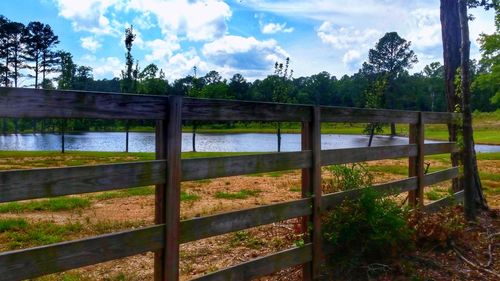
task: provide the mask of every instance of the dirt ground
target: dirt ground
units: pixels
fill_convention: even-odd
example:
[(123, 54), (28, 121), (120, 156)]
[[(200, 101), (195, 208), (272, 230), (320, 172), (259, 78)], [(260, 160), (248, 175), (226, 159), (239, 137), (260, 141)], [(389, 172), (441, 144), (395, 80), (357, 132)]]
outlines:
[[(289, 248), (301, 240), (302, 236), (298, 231), (299, 219), (290, 220), (214, 237), (181, 245), (181, 262), (180, 266), (181, 280), (187, 280), (281, 250)], [(196, 194), (200, 199), (181, 203), (181, 218), (184, 219), (261, 206), (300, 198), (300, 171), (290, 171), (283, 173), (275, 173), (256, 176), (241, 176), (183, 183), (182, 190), (191, 194)], [(113, 231), (151, 225), (154, 220), (154, 195), (145, 195), (97, 200), (93, 199), (89, 208), (58, 212), (35, 211), (33, 212), (0, 214), (0, 218), (23, 218), (30, 222), (52, 222), (58, 224), (74, 223), (79, 222), (84, 226), (84, 231), (68, 238), (75, 239), (100, 234), (105, 230)], [(147, 253), (135, 256), (39, 278), (41, 280), (152, 280), (153, 270), (153, 253)], [(454, 275), (452, 279), (441, 279), (437, 274), (433, 280), (493, 280), (490, 274), (477, 270), (478, 274), (471, 273), (474, 269), (455, 256), (447, 259), (440, 256), (432, 256), (432, 260), (437, 259), (441, 267), (447, 270), (462, 272)], [(260, 280), (300, 280), (300, 268), (291, 268)], [(404, 175), (392, 173), (374, 172), (374, 183), (380, 183), (404, 178)], [(242, 199), (226, 199), (217, 197), (219, 193), (236, 193), (242, 190), (253, 190), (254, 194)], [(481, 164), (481, 169), (494, 174), (500, 174), (500, 161), (484, 160)], [(408, 160), (371, 161), (368, 165), (374, 167), (383, 165), (406, 166)], [(498, 231), (497, 219), (486, 216), (481, 218), (485, 224), (490, 224), (488, 232)], [(498, 271), (500, 255), (496, 249), (498, 244), (493, 243), (494, 251), (492, 258), (495, 264), (492, 268)], [(491, 208), (499, 208), (498, 192), (488, 196)], [(435, 187), (439, 189), (446, 189), (450, 184), (446, 182)], [(444, 165), (436, 160), (430, 165), (439, 167)], [(327, 180), (331, 175), (325, 169), (324, 176)], [(25, 168), (30, 165), (23, 162), (18, 165)], [(5, 245), (0, 245), (0, 250), (7, 250)], [(399, 198), (404, 201), (405, 193)], [(97, 232), (95, 225), (101, 226)]]

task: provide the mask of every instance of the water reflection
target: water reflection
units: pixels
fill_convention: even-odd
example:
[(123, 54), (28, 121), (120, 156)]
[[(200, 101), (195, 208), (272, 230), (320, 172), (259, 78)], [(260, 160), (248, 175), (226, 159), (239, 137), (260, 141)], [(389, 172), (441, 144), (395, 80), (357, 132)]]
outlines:
[[(196, 143), (197, 152), (243, 152), (247, 151), (270, 152), (277, 151), (276, 134), (269, 134), (248, 133), (244, 134), (197, 134)], [(69, 134), (65, 136), (65, 149), (77, 151), (125, 151), (125, 133), (119, 132), (91, 132), (79, 134)], [(57, 134), (12, 134), (10, 135), (0, 135), (0, 150), (61, 150), (61, 136)], [(322, 149), (327, 149), (357, 147), (365, 147), (368, 143), (368, 137), (363, 135), (349, 135), (323, 134), (322, 139)], [(129, 152), (153, 152), (155, 147), (155, 133), (142, 133), (134, 132), (130, 134)], [(300, 151), (300, 134), (282, 134), (282, 151)], [(402, 137), (375, 136), (372, 146), (394, 145), (407, 144), (409, 139)], [(188, 151), (192, 150), (191, 133), (182, 133), (182, 151)], [(500, 146), (484, 145), (476, 145), (476, 151), (481, 152), (500, 152)], [(429, 143), (434, 141), (425, 141)]]

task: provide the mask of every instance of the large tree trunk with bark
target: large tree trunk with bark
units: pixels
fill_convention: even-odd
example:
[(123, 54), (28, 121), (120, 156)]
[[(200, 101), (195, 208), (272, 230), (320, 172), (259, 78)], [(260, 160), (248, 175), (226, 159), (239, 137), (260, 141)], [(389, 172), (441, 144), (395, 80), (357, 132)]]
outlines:
[[(449, 112), (455, 112), (461, 108), (462, 101), (459, 95), (457, 95), (455, 85), (455, 78), (461, 62), (460, 52), (461, 38), (461, 32), (460, 28), (458, 2), (457, 0), (441, 0), (440, 14), (442, 29), (443, 52), (445, 79), (445, 94), (447, 102), (447, 108)], [(449, 142), (457, 142), (457, 132), (461, 129), (459, 124), (448, 124), (449, 138)], [(452, 165), (455, 166), (460, 166), (460, 153), (452, 153), (451, 157)], [(459, 179), (457, 178), (453, 180), (452, 188), (455, 192), (463, 189)]]
[(461, 30), (461, 89), (463, 100), (463, 141), (464, 145), (463, 154), (464, 176), (465, 202), (465, 212), (467, 219), (474, 220), (476, 215), (476, 205), (482, 208), (487, 208), (486, 202), (482, 192), (482, 188), (477, 167), (477, 163), (475, 163), (475, 153), (473, 137), (472, 118), (470, 103), (470, 75), (469, 71), (470, 49), (469, 32), (468, 21), (467, 4), (466, 0), (459, 0), (459, 14)]

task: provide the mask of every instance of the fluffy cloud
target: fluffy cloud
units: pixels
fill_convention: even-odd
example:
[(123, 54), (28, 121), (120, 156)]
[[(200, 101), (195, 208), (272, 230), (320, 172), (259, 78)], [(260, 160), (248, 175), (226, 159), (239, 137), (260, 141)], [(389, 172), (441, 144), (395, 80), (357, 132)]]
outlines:
[(81, 44), (82, 47), (94, 53), (98, 49), (102, 47), (102, 44), (92, 36), (88, 36), (90, 37), (84, 37), (80, 38)]
[(151, 50), (151, 53), (145, 56), (145, 58), (148, 62), (157, 61), (163, 61), (167, 60), (172, 56), (174, 52), (180, 49), (180, 44), (176, 41), (178, 41), (175, 36), (171, 35), (164, 39), (157, 39), (150, 41), (145, 42), (146, 47)]
[(181, 52), (177, 53), (168, 59), (168, 61), (164, 61), (164, 63), (160, 63), (160, 67), (164, 70), (166, 77), (168, 80), (172, 81), (177, 78), (184, 77), (189, 74), (192, 74), (193, 68), (196, 66), (199, 72), (204, 72), (208, 71), (207, 64), (201, 59), (196, 50), (193, 48), (185, 52)]
[(332, 22), (326, 21), (318, 28), (317, 33), (322, 42), (326, 43), (337, 49), (345, 49), (361, 47), (365, 48), (374, 45), (377, 39), (380, 35), (380, 32), (375, 29), (369, 29), (359, 30), (352, 27), (336, 27)]
[(261, 24), (261, 32), (264, 34), (273, 34), (281, 32), (286, 33), (290, 33), (294, 31), (294, 28), (292, 27), (286, 28), (287, 23), (281, 23), (283, 24), (277, 23), (268, 23), (266, 24)]
[(348, 50), (344, 55), (342, 59), (342, 61), (344, 64), (344, 65), (348, 67), (348, 69), (352, 71), (353, 70), (359, 69), (362, 58), (360, 52), (355, 50)]
[(441, 46), (441, 30), (440, 15), (439, 8), (434, 9), (418, 9), (411, 12), (409, 18), (407, 39), (412, 41), (412, 45), (416, 48), (420, 50), (430, 49)]
[(117, 34), (118, 31), (113, 27), (112, 23), (105, 15), (109, 7), (114, 7), (116, 9), (120, 9), (124, 4), (123, 0), (87, 0), (83, 1), (65, 0), (54, 0), (59, 9), (59, 15), (72, 21), (73, 28), (77, 31), (88, 31), (97, 34)]
[(79, 64), (84, 65), (92, 67), (94, 76), (97, 80), (98, 79), (113, 77), (120, 77), (124, 64), (120, 59), (116, 57), (112, 57), (98, 58), (92, 55), (87, 55), (82, 58), (76, 63)]
[(275, 40), (268, 40), (260, 41), (252, 37), (230, 36), (226, 36), (224, 37), (204, 45), (202, 51), (205, 56), (212, 63), (221, 67), (228, 67), (236, 69), (267, 70), (271, 68), (276, 61), (282, 61), (289, 56), (287, 52), (281, 48)]
[(156, 16), (158, 24), (164, 34), (172, 34), (185, 35), (188, 40), (197, 41), (209, 41), (224, 36), (227, 30), (227, 26), (226, 21), (231, 17), (232, 13), (230, 7), (224, 1), (214, 0), (201, 0), (199, 1), (185, 0), (159, 1), (155, 0), (131, 0), (126, 9), (131, 9), (140, 12), (149, 13)]

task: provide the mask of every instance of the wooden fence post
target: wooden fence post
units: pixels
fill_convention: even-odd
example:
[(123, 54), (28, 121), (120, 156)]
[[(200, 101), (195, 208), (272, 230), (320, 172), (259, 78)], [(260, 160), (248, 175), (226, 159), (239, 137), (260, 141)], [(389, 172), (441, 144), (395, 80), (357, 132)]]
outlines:
[(166, 185), (157, 185), (156, 196), (156, 206), (155, 217), (156, 223), (165, 223), (165, 246), (161, 253), (156, 253), (155, 258), (155, 280), (177, 281), (179, 277), (180, 212), (180, 199), (181, 165), (182, 117), (182, 96), (170, 96), (168, 108), (168, 120), (158, 121), (157, 134), (157, 156), (167, 158)]
[(409, 202), (410, 206), (414, 207), (419, 207), (423, 206), (424, 201), (424, 125), (421, 111), (418, 115), (418, 120), (416, 124), (410, 124), (409, 137), (409, 144), (417, 144), (417, 155), (409, 158), (409, 177), (417, 177), (417, 189), (409, 192)]
[[(157, 120), (155, 130), (156, 133), (155, 138), (155, 147), (156, 159), (158, 160), (167, 158), (166, 139), (167, 141), (166, 127), (167, 129), (167, 119), (163, 120)], [(166, 204), (165, 199), (166, 184), (159, 184), (155, 186), (155, 224), (165, 224), (165, 208)], [(164, 272), (164, 266), (165, 258), (163, 250), (159, 250), (154, 253), (154, 280), (159, 281), (163, 280)], [(168, 108), (164, 109), (168, 111)]]
[(322, 250), (321, 215), (321, 198), (322, 194), (321, 181), (321, 164), (320, 160), (321, 146), (321, 130), (320, 107), (316, 106), (312, 108), (311, 122), (302, 122), (301, 140), (302, 150), (311, 150), (312, 154), (312, 160), (311, 167), (307, 169), (302, 169), (302, 176), (301, 180), (302, 186), (302, 197), (309, 197), (313, 196), (312, 216), (303, 218), (302, 223), (302, 230), (307, 233), (311, 224), (312, 230), (310, 239), (313, 244), (313, 255), (312, 262), (304, 265), (303, 270), (303, 280), (312, 280), (319, 275), (320, 266), (322, 259)]

